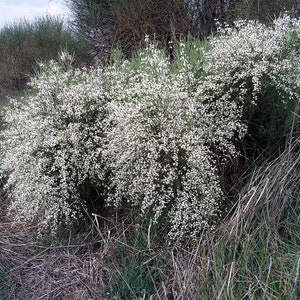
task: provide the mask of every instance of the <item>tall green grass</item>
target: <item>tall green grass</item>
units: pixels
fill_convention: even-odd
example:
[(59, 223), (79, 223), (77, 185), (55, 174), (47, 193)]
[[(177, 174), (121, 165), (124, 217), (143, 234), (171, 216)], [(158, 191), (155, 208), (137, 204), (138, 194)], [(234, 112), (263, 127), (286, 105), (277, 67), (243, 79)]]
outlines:
[(12, 94), (25, 88), (30, 76), (33, 74), (38, 62), (44, 60), (56, 59), (59, 52), (64, 49), (74, 54), (77, 64), (80, 65), (87, 57), (84, 51), (82, 42), (61, 19), (54, 17), (46, 16), (37, 18), (33, 21), (21, 20), (15, 23), (5, 25), (0, 31), (0, 98), (2, 98), (7, 94)]

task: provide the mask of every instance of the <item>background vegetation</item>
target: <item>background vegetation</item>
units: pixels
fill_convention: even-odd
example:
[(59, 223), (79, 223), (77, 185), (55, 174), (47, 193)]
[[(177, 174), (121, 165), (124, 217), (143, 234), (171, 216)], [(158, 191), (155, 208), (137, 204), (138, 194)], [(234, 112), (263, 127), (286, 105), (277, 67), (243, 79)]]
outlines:
[(59, 52), (64, 49), (69, 51), (74, 54), (76, 65), (78, 66), (84, 63), (88, 56), (84, 52), (84, 46), (77, 35), (73, 33), (67, 25), (61, 19), (54, 17), (46, 16), (44, 17), (39, 17), (34, 21), (30, 22), (26, 20), (22, 20), (12, 24), (8, 24), (0, 29), (0, 67), (1, 71), (0, 76), (0, 98), (2, 102), (7, 94), (12, 95), (17, 94), (26, 88), (26, 84), (37, 68), (37, 62), (42, 61), (56, 59)]
[[(13, 224), (12, 217), (7, 214), (7, 208), (12, 200), (11, 196), (3, 194), (1, 200), (0, 233), (0, 299), (53, 299), (61, 297), (71, 299), (299, 299), (300, 250), (299, 190), (300, 150), (298, 101), (287, 102), (287, 106), (280, 102), (280, 97), (272, 85), (265, 85), (264, 93), (260, 94), (256, 108), (249, 106), (244, 115), (249, 122), (251, 135), (238, 144), (241, 155), (225, 164), (220, 160), (219, 172), (229, 205), (214, 233), (203, 233), (196, 242), (170, 243), (165, 238), (166, 231), (151, 222), (149, 218), (141, 218), (134, 209), (122, 208), (115, 213), (111, 211), (90, 215), (90, 221), (86, 221), (77, 226), (59, 228), (55, 236), (44, 235), (36, 239), (37, 225), (24, 223)], [(2, 98), (23, 89), (28, 78), (41, 60), (56, 59), (60, 50), (66, 48), (75, 55), (76, 66), (85, 65), (96, 55), (101, 64), (122, 61), (122, 56), (131, 57), (144, 43), (145, 33), (155, 36), (160, 45), (169, 48), (170, 39), (175, 45), (171, 58), (176, 60), (183, 48), (176, 46), (176, 39), (186, 42), (185, 51), (195, 74), (201, 76), (197, 71), (202, 54), (187, 45), (200, 43), (202, 49), (211, 49), (207, 40), (194, 40), (194, 36), (203, 38), (216, 29), (214, 18), (230, 22), (237, 17), (252, 18), (268, 23), (285, 9), (295, 16), (299, 13), (299, 1), (200, 1), (186, 2), (184, 7), (181, 1), (164, 1), (161, 15), (151, 1), (119, 1), (72, 1), (76, 25), (71, 33), (59, 20), (41, 19), (30, 25), (26, 21), (6, 27), (0, 31), (1, 66), (0, 71)], [(291, 84), (299, 96), (299, 86), (293, 80)], [(110, 53), (116, 46), (123, 50), (123, 55), (118, 52)], [(297, 49), (297, 40), (291, 36), (291, 45)], [(194, 43), (189, 43), (185, 37), (188, 32)], [(84, 15), (81, 4), (88, 5)], [(164, 11), (169, 19), (161, 19)], [(132, 59), (132, 66), (140, 64)], [(157, 29), (156, 22), (164, 25)], [(82, 190), (87, 191), (89, 186), (84, 186)], [(186, 63), (178, 60), (177, 65)], [(32, 35), (35, 30), (40, 33)], [(173, 13), (172, 5), (176, 8)]]
[(125, 57), (129, 58), (139, 47), (144, 46), (144, 35), (149, 35), (151, 39), (155, 39), (172, 54), (172, 44), (188, 34), (201, 39), (205, 38), (217, 29), (216, 21), (230, 23), (237, 19), (255, 19), (268, 24), (284, 12), (288, 12), (293, 16), (299, 15), (300, 5), (298, 0), (273, 0), (211, 0), (207, 1), (199, 0), (167, 0), (163, 1), (157, 0), (111, 0), (67, 0), (73, 14), (72, 24), (76, 30), (87, 42), (87, 51), (93, 56), (106, 63), (110, 56), (111, 50), (117, 47), (121, 48)]

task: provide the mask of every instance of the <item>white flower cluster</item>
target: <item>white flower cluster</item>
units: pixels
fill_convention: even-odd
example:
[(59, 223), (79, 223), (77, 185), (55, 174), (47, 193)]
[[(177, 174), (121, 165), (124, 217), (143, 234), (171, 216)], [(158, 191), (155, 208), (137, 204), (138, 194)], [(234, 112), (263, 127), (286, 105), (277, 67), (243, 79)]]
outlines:
[[(220, 28), (218, 35), (210, 39), (211, 49), (206, 53), (203, 66), (204, 79), (202, 79), (195, 94), (201, 98), (216, 104), (218, 108), (217, 121), (227, 116), (237, 104), (242, 110), (242, 114), (246, 122), (251, 119), (258, 110), (268, 124), (264, 124), (260, 130), (268, 129), (271, 135), (273, 130), (279, 129), (278, 136), (285, 134), (282, 128), (286, 126), (289, 131), (292, 117), (292, 112), (296, 112), (299, 108), (300, 82), (300, 20), (291, 18), (286, 15), (276, 20), (270, 27), (255, 21), (246, 22), (242, 21), (236, 22), (234, 27)], [(214, 136), (222, 137), (220, 146), (228, 144), (228, 140), (234, 131), (242, 133), (243, 129), (238, 129), (234, 119), (228, 123), (228, 131), (220, 131), (218, 124), (215, 128)], [(280, 123), (285, 123), (276, 128), (271, 125)]]
[[(202, 229), (211, 225), (210, 221), (218, 215), (218, 203), (223, 197), (213, 160), (209, 147), (211, 127), (211, 116), (215, 109), (193, 97), (180, 72), (172, 72), (169, 64), (162, 51), (155, 48), (150, 47), (140, 54), (140, 66), (138, 70), (126, 64), (126, 72), (122, 73), (123, 82), (118, 87), (122, 90), (113, 93), (113, 98), (108, 103), (108, 119), (111, 126), (107, 133), (108, 142), (104, 151), (103, 156), (111, 171), (111, 177), (107, 202), (118, 205), (125, 199), (134, 206), (140, 208), (143, 214), (150, 214), (155, 222), (165, 215), (171, 226), (170, 235), (174, 238), (180, 238), (188, 234), (195, 235)], [(227, 120), (223, 119), (220, 123), (221, 129), (226, 130)]]
[[(299, 79), (300, 73), (299, 54), (300, 22), (285, 17), (276, 21), (273, 28), (251, 22), (247, 24), (238, 23), (235, 29), (225, 28), (218, 37), (211, 38), (209, 47), (179, 45), (177, 67), (169, 62), (164, 53), (151, 44), (130, 62), (117, 63), (105, 69), (73, 70), (68, 66), (70, 57), (63, 52), (60, 63), (50, 62), (31, 83), (32, 93), (22, 101), (14, 102), (4, 115), (6, 127), (1, 133), (2, 145), (1, 169), (8, 175), (8, 184), (16, 196), (13, 205), (27, 219), (41, 217), (42, 225), (49, 226), (55, 231), (60, 221), (66, 222), (78, 217), (84, 204), (82, 190), (86, 185), (105, 190), (103, 198), (106, 203), (117, 207), (126, 202), (151, 217), (155, 222), (168, 221), (170, 238), (196, 237), (202, 229), (211, 227), (219, 212), (219, 204), (224, 198), (215, 163), (217, 153), (225, 157), (238, 154), (233, 143), (244, 136), (247, 127), (242, 123), (243, 109), (248, 98), (255, 104), (257, 94), (261, 92), (266, 78), (290, 98), (299, 96)], [(199, 59), (192, 57), (196, 53)]]
[(217, 87), (219, 93), (215, 95), (217, 99), (232, 97), (241, 100), (241, 105), (245, 105), (244, 101), (246, 98), (255, 104), (257, 100), (257, 95), (261, 93), (266, 84), (273, 85), (279, 92), (283, 92), (290, 98), (294, 98), (299, 96), (299, 63), (300, 21), (287, 15), (274, 21), (273, 25), (269, 26), (253, 21), (247, 23), (243, 21), (239, 21), (235, 23), (235, 27), (231, 27), (219, 28), (219, 34), (210, 40), (212, 48), (208, 54), (204, 70), (207, 75), (205, 82), (204, 93), (210, 89), (214, 95)]
[(42, 71), (30, 84), (33, 91), (29, 97), (13, 102), (11, 107), (7, 109), (4, 119), (7, 127), (2, 133), (2, 142), (1, 146), (3, 153), (1, 169), (9, 174), (7, 184), (12, 188), (15, 200), (12, 204), (12, 208), (17, 208), (20, 212), (19, 216), (31, 220), (35, 217), (42, 217), (41, 227), (50, 227), (54, 233), (60, 221), (68, 222), (77, 216), (84, 204), (81, 200), (80, 189), (87, 181), (97, 185), (102, 178), (101, 156), (103, 135), (102, 121), (104, 117), (104, 105), (105, 101), (102, 90), (101, 77), (98, 70), (88, 72), (77, 70), (73, 70), (67, 66), (71, 62), (67, 54), (63, 54), (59, 63), (51, 61), (48, 65), (41, 65)]

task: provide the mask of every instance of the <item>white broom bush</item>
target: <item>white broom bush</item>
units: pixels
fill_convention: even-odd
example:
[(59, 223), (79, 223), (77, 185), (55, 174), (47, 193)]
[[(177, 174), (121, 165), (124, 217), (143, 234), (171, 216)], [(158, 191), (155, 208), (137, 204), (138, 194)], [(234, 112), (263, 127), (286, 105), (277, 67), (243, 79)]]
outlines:
[(271, 86), (281, 98), (283, 104), (299, 102), (300, 65), (299, 60), (300, 22), (285, 16), (269, 27), (253, 22), (236, 24), (235, 28), (225, 28), (207, 43), (191, 42), (180, 44), (176, 50), (177, 56), (175, 63), (170, 63), (163, 52), (151, 43), (130, 62), (117, 61), (114, 65), (105, 69), (75, 70), (69, 67), (71, 57), (62, 52), (60, 62), (51, 62), (43, 67), (41, 73), (31, 81), (31, 92), (22, 100), (13, 102), (11, 107), (6, 109), (3, 119), (5, 127), (1, 133), (1, 169), (14, 196), (12, 208), (17, 210), (17, 218), (33, 219), (38, 217), (42, 228), (49, 227), (54, 233), (61, 222), (69, 222), (79, 217), (93, 199), (87, 197), (89, 188), (100, 192), (101, 196), (96, 200), (117, 208), (125, 204), (138, 210), (143, 215), (168, 226), (169, 237), (175, 239), (189, 237), (196, 238), (203, 229), (212, 228), (220, 213), (220, 205), (226, 198), (222, 190), (216, 162), (238, 154), (234, 142), (242, 139), (246, 133), (247, 128), (243, 121), (245, 110), (262, 100), (267, 87)]
[(12, 208), (17, 209), (16, 218), (30, 220), (39, 217), (41, 228), (51, 228), (52, 232), (56, 231), (60, 222), (69, 222), (78, 217), (85, 205), (82, 193), (85, 185), (97, 185), (101, 183), (102, 177), (101, 154), (103, 134), (102, 123), (105, 114), (103, 109), (105, 101), (102, 91), (101, 78), (97, 69), (89, 72), (71, 69), (72, 57), (62, 52), (59, 63), (52, 61), (48, 64), (40, 65), (41, 73), (31, 81), (30, 85), (32, 90), (26, 98), (13, 102), (11, 107), (7, 109), (5, 116), (6, 129), (2, 133), (2, 170), (8, 174), (7, 184), (12, 190), (14, 197)]
[[(216, 170), (213, 156), (208, 146), (208, 139), (212, 124), (210, 117), (214, 110), (191, 95), (185, 80), (181, 73), (172, 72), (167, 59), (161, 51), (151, 45), (147, 49), (139, 54), (139, 68), (135, 69), (136, 61), (126, 65), (126, 70), (122, 76), (125, 80), (119, 86), (120, 90), (116, 91), (116, 83), (112, 100), (108, 105), (109, 115), (108, 119), (111, 126), (107, 133), (108, 142), (104, 152), (105, 160), (108, 164), (111, 171), (111, 178), (109, 188), (108, 202), (117, 206), (125, 200), (133, 206), (141, 210), (141, 214), (150, 215), (155, 223), (163, 217), (167, 219), (171, 228), (170, 235), (174, 238), (181, 238), (188, 233), (194, 236), (202, 229), (210, 227), (218, 214), (218, 203), (222, 200), (223, 196)], [(224, 119), (222, 125), (224, 130), (228, 122)]]
[[(300, 20), (292, 19), (288, 16), (283, 16), (269, 26), (253, 21), (247, 23), (242, 21), (236, 22), (234, 27), (221, 27), (218, 35), (210, 39), (211, 50), (207, 52), (204, 60), (203, 71), (205, 78), (199, 85), (196, 93), (197, 97), (205, 98), (209, 101), (215, 101), (220, 109), (217, 117), (222, 120), (222, 115), (230, 113), (231, 107), (226, 105), (230, 102), (243, 108), (243, 115), (244, 119), (263, 133), (254, 136), (259, 144), (265, 145), (274, 143), (276, 148), (278, 140), (285, 134), (289, 133), (294, 116), (293, 112), (299, 108), (300, 78), (300, 47)], [(225, 142), (227, 131), (218, 133), (224, 136)], [(269, 146), (270, 151), (275, 149)], [(265, 142), (258, 140), (263, 138)]]

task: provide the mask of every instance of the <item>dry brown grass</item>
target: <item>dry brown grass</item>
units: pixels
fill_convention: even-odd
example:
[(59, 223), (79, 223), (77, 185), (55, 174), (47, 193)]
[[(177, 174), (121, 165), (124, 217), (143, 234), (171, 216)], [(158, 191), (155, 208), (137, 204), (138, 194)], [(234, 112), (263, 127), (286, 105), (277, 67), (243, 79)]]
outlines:
[(37, 230), (36, 226), (29, 227), (28, 224), (14, 224), (9, 217), (5, 216), (4, 210), (6, 205), (2, 205), (2, 216), (0, 222), (0, 265), (10, 272), (9, 274), (14, 284), (18, 286), (13, 299), (50, 299), (83, 299), (105, 299), (105, 281), (108, 280), (108, 275), (104, 266), (107, 259), (107, 243), (99, 243), (99, 239), (91, 238), (92, 231), (87, 232), (85, 236), (76, 237), (78, 242), (74, 243), (74, 239), (70, 231), (70, 237), (62, 243), (50, 241), (50, 245), (45, 245), (36, 238)]
[[(277, 158), (269, 162), (262, 163), (255, 168), (253, 172), (248, 186), (241, 192), (241, 196), (235, 207), (231, 210), (234, 212), (230, 214), (230, 218), (226, 224), (226, 235), (230, 238), (237, 235), (242, 231), (250, 232), (257, 228), (264, 221), (270, 227), (280, 224), (284, 215), (286, 208), (296, 202), (297, 192), (299, 193), (300, 183), (300, 138), (297, 136), (290, 139), (283, 153)], [(263, 215), (264, 220), (260, 219)]]

